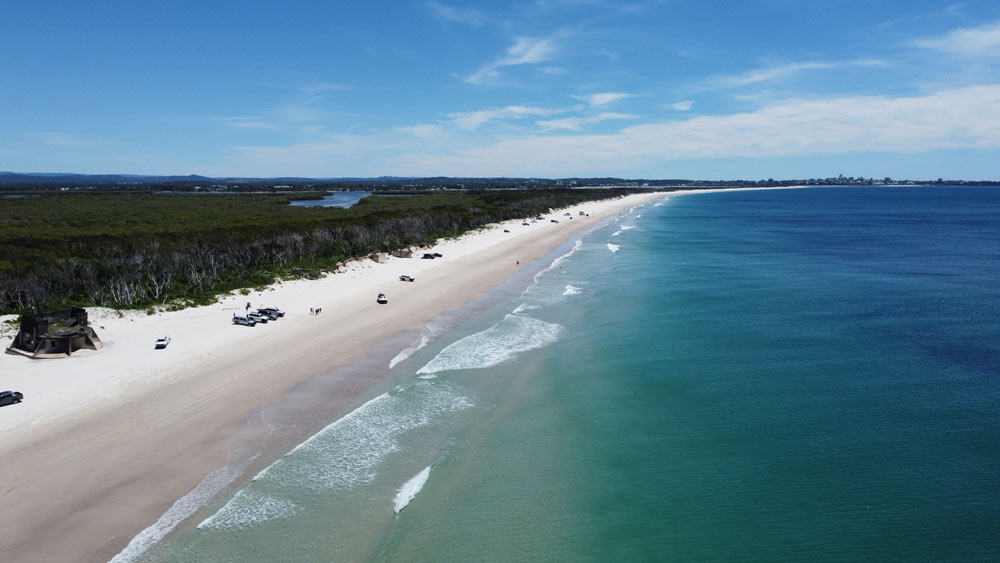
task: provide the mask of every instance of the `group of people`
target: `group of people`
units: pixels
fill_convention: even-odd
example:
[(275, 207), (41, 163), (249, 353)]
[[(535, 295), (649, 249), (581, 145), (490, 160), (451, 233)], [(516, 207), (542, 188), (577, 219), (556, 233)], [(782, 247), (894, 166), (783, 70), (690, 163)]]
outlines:
[(312, 308), (311, 306), (310, 310), (310, 314), (313, 315), (317, 315), (321, 313), (322, 309), (320, 308)]

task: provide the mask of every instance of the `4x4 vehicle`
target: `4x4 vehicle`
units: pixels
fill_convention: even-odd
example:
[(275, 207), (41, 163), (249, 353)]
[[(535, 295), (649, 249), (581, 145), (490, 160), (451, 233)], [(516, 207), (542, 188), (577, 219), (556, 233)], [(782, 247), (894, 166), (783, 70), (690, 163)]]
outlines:
[(386, 295), (382, 293), (379, 293), (377, 297), (377, 303), (382, 304), (387, 304), (388, 301)]
[(274, 319), (285, 316), (286, 313), (275, 307), (265, 307), (258, 309), (258, 312), (269, 316)]
[(402, 275), (399, 277), (400, 281), (412, 282), (416, 280), (411, 276), (407, 275)]
[(231, 323), (238, 325), (251, 326), (251, 327), (255, 326), (256, 322), (252, 319), (246, 317), (238, 316), (234, 316)]
[(22, 393), (15, 391), (0, 391), (0, 406), (3, 406), (22, 402), (23, 397)]
[(272, 318), (268, 315), (256, 312), (249, 312), (246, 316), (247, 318), (252, 320), (258, 323), (266, 323)]

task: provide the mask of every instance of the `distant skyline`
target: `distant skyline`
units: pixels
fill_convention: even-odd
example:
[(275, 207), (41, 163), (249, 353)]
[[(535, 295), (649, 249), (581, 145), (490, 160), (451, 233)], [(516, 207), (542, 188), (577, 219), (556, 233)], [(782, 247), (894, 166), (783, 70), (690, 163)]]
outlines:
[(795, 2), (790, 0), (749, 0), (745, 2), (544, 0), (502, 3), (423, 1), (362, 5), (306, 1), (284, 5), (261, 2), (90, 3), (16, 0), (5, 5), (0, 28), (0, 171), (275, 177), (467, 176), (746, 179), (848, 176), (910, 178), (999, 179), (1000, 170), (1000, 4), (994, 0), (949, 3), (917, 0)]

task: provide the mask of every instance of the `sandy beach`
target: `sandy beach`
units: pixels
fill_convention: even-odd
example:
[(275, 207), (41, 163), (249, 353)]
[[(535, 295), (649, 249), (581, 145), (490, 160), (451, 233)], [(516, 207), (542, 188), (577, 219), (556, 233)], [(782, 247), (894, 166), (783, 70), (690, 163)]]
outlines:
[[(22, 404), (0, 408), (0, 431), (5, 438), (0, 459), (3, 508), (0, 512), (0, 552), (10, 561), (107, 561), (123, 550), (135, 536), (158, 521), (174, 502), (195, 489), (211, 473), (226, 467), (235, 449), (274, 447), (262, 409), (311, 379), (357, 360), (373, 349), (388, 346), (393, 355), (412, 343), (412, 336), (443, 311), (457, 308), (540, 260), (576, 234), (637, 205), (662, 197), (658, 192), (578, 205), (549, 213), (544, 220), (524, 226), (520, 221), (493, 225), (455, 240), (442, 240), (430, 251), (443, 254), (435, 260), (390, 257), (386, 263), (358, 260), (321, 279), (283, 282), (262, 291), (231, 295), (210, 306), (153, 315), (89, 309), (91, 324), (105, 344), (103, 351), (78, 353), (67, 359), (35, 360), (7, 354), (0, 356), (0, 388), (21, 391), (26, 398)], [(325, 384), (324, 410), (344, 415), (363, 402), (389, 373), (388, 363)], [(243, 314), (247, 305), (280, 307), (287, 315), (278, 321), (250, 328), (231, 324), (232, 314)], [(247, 427), (264, 428), (248, 443), (234, 443)], [(167, 334), (173, 340), (165, 350), (154, 350), (154, 340)], [(377, 293), (387, 293), (389, 304), (376, 304)], [(398, 280), (404, 273), (417, 279), (411, 283)], [(12, 334), (1, 340), (6, 348)]]

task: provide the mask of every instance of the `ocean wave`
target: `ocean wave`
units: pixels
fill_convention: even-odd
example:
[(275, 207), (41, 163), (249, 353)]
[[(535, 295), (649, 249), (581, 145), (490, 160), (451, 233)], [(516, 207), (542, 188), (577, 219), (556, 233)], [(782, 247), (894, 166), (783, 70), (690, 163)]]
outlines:
[(394, 500), (394, 512), (398, 515), (419, 493), (428, 479), (432, 466), (428, 466), (419, 473), (404, 484), (399, 490)]
[(399, 449), (398, 439), (404, 432), (430, 424), (445, 414), (474, 406), (473, 400), (445, 385), (414, 384), (380, 395), (318, 432), (258, 474), (225, 505), (198, 526), (208, 529), (239, 529), (258, 525), (263, 522), (296, 514), (301, 509), (282, 497), (298, 494), (303, 489), (319, 493), (347, 490), (374, 480), (379, 465), (386, 455)]
[(452, 370), (477, 369), (494, 366), (514, 358), (521, 353), (546, 346), (556, 341), (564, 328), (558, 324), (545, 322), (528, 316), (508, 314), (504, 319), (486, 330), (466, 337), (446, 347), (434, 358), (416, 373), (420, 374), (433, 373)]
[(578, 287), (571, 285), (566, 285), (565, 290), (562, 295), (567, 296), (580, 294), (582, 290)]
[(618, 245), (609, 243), (608, 242), (607, 247), (611, 253), (616, 253), (620, 249), (620, 245)]

